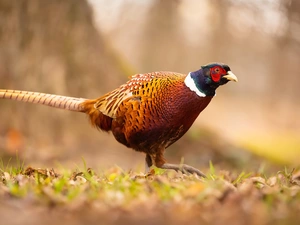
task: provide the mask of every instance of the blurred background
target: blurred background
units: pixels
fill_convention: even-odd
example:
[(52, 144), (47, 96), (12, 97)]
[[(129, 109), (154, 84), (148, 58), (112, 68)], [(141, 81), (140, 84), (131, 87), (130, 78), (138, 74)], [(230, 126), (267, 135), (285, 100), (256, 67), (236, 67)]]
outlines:
[[(239, 83), (230, 83), (218, 89), (217, 95), (196, 121), (194, 125), (184, 137), (168, 149), (167, 158), (169, 162), (178, 163), (184, 158), (184, 162), (207, 171), (209, 159), (222, 169), (234, 168), (246, 170), (277, 166), (289, 166), (296, 167), (300, 165), (300, 108), (299, 99), (300, 69), (300, 2), (296, 0), (249, 1), (245, 0), (142, 0), (64, 0), (41, 1), (37, 0), (0, 0), (0, 88), (34, 91), (85, 98), (96, 98), (126, 82), (130, 75), (161, 70), (185, 73), (199, 69), (201, 65), (211, 62), (225, 62), (239, 78)], [(82, 157), (89, 167), (101, 169), (116, 165), (125, 169), (144, 170), (144, 155), (133, 151), (117, 143), (112, 135), (92, 129), (85, 115), (41, 106), (0, 99), (0, 156), (5, 163), (17, 155), (28, 165), (39, 167), (60, 165), (64, 167), (82, 165)]]

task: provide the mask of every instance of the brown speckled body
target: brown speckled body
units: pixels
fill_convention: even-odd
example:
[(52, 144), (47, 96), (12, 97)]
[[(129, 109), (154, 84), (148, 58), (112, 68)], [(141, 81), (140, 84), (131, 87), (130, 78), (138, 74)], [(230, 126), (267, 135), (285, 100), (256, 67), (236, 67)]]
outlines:
[[(90, 114), (92, 123), (101, 129), (107, 131), (111, 130), (117, 140), (128, 147), (145, 153), (156, 158), (154, 163), (158, 166), (165, 163), (163, 156), (163, 150), (182, 137), (190, 127), (200, 113), (209, 103), (212, 97), (200, 97), (186, 86), (184, 82), (186, 75), (168, 72), (156, 72), (154, 73), (142, 74), (134, 75), (130, 81), (115, 90), (94, 101), (87, 100), (86, 102), (82, 103), (86, 109), (91, 110)], [(94, 116), (96, 108), (98, 111), (101, 115)]]

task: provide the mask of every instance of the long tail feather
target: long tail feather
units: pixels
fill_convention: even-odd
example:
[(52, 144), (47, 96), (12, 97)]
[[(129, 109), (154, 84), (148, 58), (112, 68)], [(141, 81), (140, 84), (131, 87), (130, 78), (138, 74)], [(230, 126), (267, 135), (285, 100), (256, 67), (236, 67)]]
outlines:
[(80, 112), (84, 112), (84, 106), (80, 103), (82, 103), (87, 100), (86, 99), (63, 96), (58, 95), (48, 94), (36, 92), (23, 91), (15, 90), (10, 90), (0, 89), (0, 99), (9, 99), (14, 100), (31, 103), (40, 104), (49, 106), (62, 109), (66, 109), (72, 111)]

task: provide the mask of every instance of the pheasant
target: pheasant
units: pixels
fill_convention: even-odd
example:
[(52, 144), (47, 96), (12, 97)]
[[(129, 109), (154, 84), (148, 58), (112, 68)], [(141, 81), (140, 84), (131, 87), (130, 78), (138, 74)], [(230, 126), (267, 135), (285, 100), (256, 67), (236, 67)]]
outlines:
[(206, 177), (200, 170), (185, 164), (179, 165), (166, 163), (164, 156), (165, 149), (182, 137), (187, 132), (202, 110), (204, 110), (214, 96), (216, 90), (220, 85), (224, 85), (229, 81), (238, 81), (237, 77), (232, 73), (228, 65), (220, 63), (212, 63), (203, 66), (197, 71), (191, 72), (186, 75), (173, 72), (156, 72), (134, 75), (127, 83), (97, 99), (88, 99), (63, 96), (34, 92), (0, 89), (0, 98), (40, 104), (73, 111), (86, 113), (88, 116), (92, 125), (97, 128), (103, 131), (111, 131), (117, 141), (124, 145), (137, 151), (145, 153), (146, 172), (152, 166), (164, 169), (171, 169), (185, 173), (195, 173), (199, 176)]

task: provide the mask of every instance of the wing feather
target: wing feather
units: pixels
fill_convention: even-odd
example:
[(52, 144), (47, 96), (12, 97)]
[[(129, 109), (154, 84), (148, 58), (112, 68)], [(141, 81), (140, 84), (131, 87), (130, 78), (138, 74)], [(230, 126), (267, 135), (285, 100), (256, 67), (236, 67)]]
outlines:
[(122, 102), (126, 101), (127, 102), (131, 99), (135, 101), (137, 96), (141, 96), (142, 93), (143, 98), (152, 98), (152, 96), (155, 91), (154, 89), (159, 85), (157, 84), (163, 80), (167, 81), (164, 83), (170, 82), (170, 74), (173, 78), (185, 76), (186, 75), (169, 72), (152, 72), (154, 73), (139, 74), (133, 75), (129, 81), (125, 84), (114, 90), (106, 94), (97, 100), (94, 106), (97, 109), (105, 115), (115, 119), (117, 116), (118, 109), (122, 103)]

